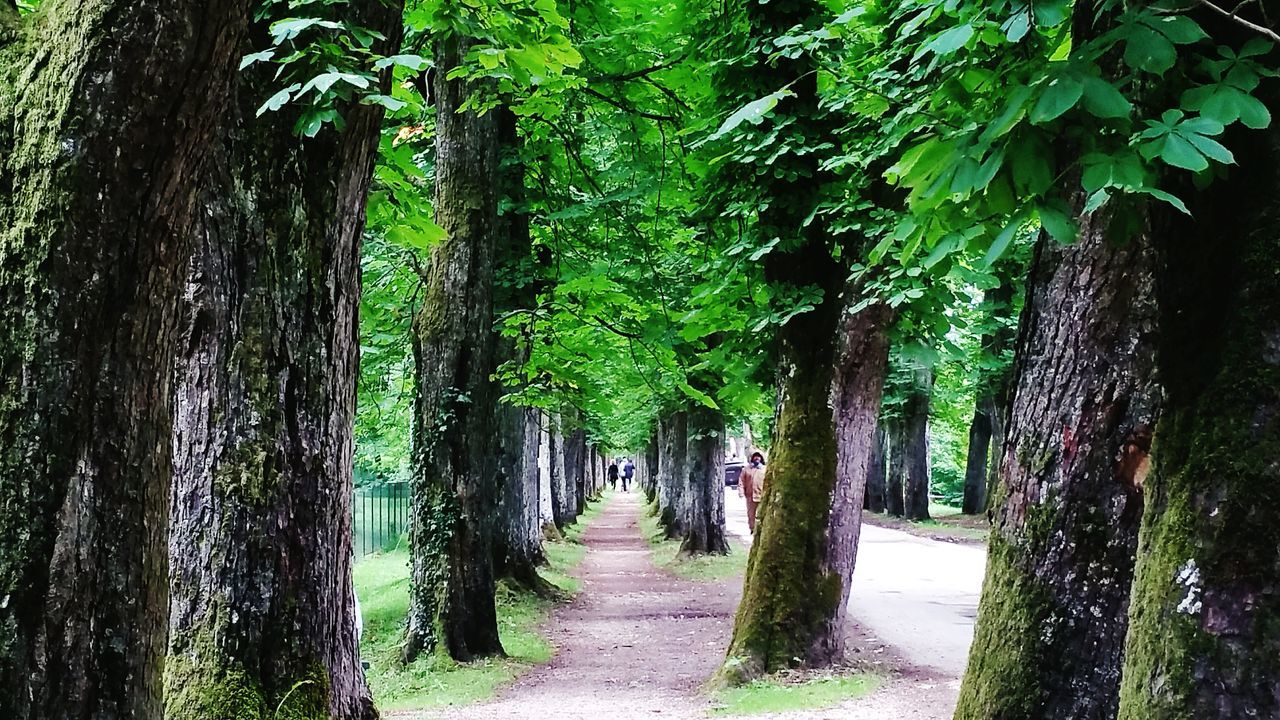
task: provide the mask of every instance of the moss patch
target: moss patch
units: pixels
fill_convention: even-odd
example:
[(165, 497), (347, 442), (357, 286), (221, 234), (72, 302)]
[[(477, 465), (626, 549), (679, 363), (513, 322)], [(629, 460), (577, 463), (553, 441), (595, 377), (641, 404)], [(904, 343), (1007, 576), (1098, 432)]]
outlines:
[(844, 702), (865, 696), (877, 689), (883, 680), (879, 677), (868, 673), (855, 675), (789, 680), (778, 676), (757, 680), (742, 686), (719, 690), (712, 696), (716, 706), (710, 711), (713, 716), (754, 715), (799, 710), (829, 708)]

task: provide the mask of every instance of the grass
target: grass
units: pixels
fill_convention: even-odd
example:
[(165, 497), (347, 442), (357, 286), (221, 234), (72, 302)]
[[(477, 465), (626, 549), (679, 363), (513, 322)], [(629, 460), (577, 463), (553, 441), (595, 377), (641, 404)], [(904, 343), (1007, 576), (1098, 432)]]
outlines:
[(744, 574), (748, 556), (748, 552), (731, 541), (729, 555), (699, 555), (691, 557), (679, 557), (680, 544), (678, 540), (665, 538), (664, 530), (660, 527), (657, 517), (650, 513), (648, 505), (643, 507), (639, 523), (641, 532), (650, 545), (653, 564), (667, 570), (684, 579), (711, 582), (729, 579)]
[[(496, 597), (500, 637), (507, 656), (460, 664), (438, 654), (427, 655), (406, 666), (399, 659), (409, 601), (409, 553), (404, 548), (369, 556), (355, 564), (354, 577), (364, 621), (361, 656), (370, 665), (366, 676), (380, 710), (426, 709), (470, 704), (491, 698), (502, 687), (533, 666), (549, 661), (555, 651), (540, 631), (556, 601), (500, 584)], [(586, 525), (600, 513), (603, 503), (597, 503), (566, 532), (566, 540), (545, 543), (549, 564), (540, 574), (569, 596), (581, 590), (579, 581), (568, 572), (585, 558), (586, 548), (579, 541)]]
[(758, 680), (745, 686), (717, 690), (712, 698), (716, 704), (710, 712), (717, 716), (763, 714), (799, 710), (828, 708), (846, 701), (862, 697), (874, 691), (881, 684), (881, 678), (867, 674), (834, 677), (825, 677), (796, 682), (775, 678)]

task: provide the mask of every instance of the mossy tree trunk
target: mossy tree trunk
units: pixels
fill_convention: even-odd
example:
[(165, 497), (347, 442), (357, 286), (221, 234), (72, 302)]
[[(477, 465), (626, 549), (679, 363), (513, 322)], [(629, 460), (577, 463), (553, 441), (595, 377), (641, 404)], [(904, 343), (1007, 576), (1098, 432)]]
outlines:
[(1129, 594), (1142, 501), (1141, 484), (1159, 397), (1152, 370), (1154, 316), (1151, 241), (1146, 231), (1127, 239), (1113, 237), (1107, 212), (1081, 216), (1081, 237), (1066, 247), (1043, 235), (1038, 243), (1028, 283), (1027, 303), (1016, 351), (1012, 406), (1001, 468), (1001, 484), (976, 632), (956, 715), (960, 719), (1071, 718), (1099, 720), (1115, 717)]
[(658, 486), (658, 519), (668, 538), (681, 538), (685, 531), (687, 498), (685, 497), (687, 481), (688, 443), (688, 414), (682, 411), (670, 413), (659, 418), (659, 465), (657, 482)]
[(962, 513), (972, 515), (980, 514), (985, 510), (987, 493), (987, 477), (990, 465), (989, 455), (993, 433), (993, 422), (996, 410), (992, 397), (986, 393), (980, 393), (975, 399), (974, 413), (969, 429), (962, 502)]
[(887, 514), (896, 517), (903, 517), (904, 511), (905, 443), (906, 445), (905, 424), (901, 418), (895, 418), (887, 422), (887, 470), (885, 510)]
[[(366, 193), (376, 153), (381, 111), (367, 105), (349, 108), (342, 131), (329, 130), (306, 142), (294, 135), (289, 111), (254, 118), (254, 110), (270, 92), (269, 73), (242, 73), (222, 146), (200, 192), (203, 211), (187, 291), (177, 381), (174, 445), (175, 458), (170, 549), (171, 573), (170, 642), (165, 679), (165, 716), (173, 720), (242, 717), (372, 718), (376, 715), (358, 658), (351, 570), (352, 429), (357, 371), (360, 246)], [(395, 37), (401, 24), (398, 8), (370, 1), (352, 8), (362, 25)]]
[(1171, 720), (1187, 718), (1280, 718), (1280, 464), (1280, 205), (1280, 134), (1274, 127), (1263, 134), (1239, 134), (1230, 144), (1241, 166), (1200, 194), (1189, 186), (1178, 196), (1189, 198), (1194, 220), (1170, 213), (1157, 226), (1160, 258), (1157, 283), (1162, 331), (1156, 362), (1167, 395), (1156, 434), (1152, 472), (1144, 488), (1148, 503), (1142, 525), (1119, 716), (1125, 720)]
[(446, 30), (436, 39), (433, 90), (437, 110), (434, 215), (448, 237), (432, 249), (426, 278), (427, 294), (414, 322), (414, 347), (417, 378), (414, 432), (411, 598), (404, 654), (406, 661), (442, 646), (457, 661), (502, 653), (497, 627), (492, 552), (493, 517), (499, 492), (495, 482), (496, 392), (491, 376), (494, 369), (493, 306), (494, 265), (498, 236), (498, 114), (460, 110), (475, 88), (464, 78), (449, 79), (450, 72), (461, 65), (472, 41)]
[(928, 439), (929, 414), (932, 390), (932, 370), (918, 367), (914, 372), (914, 383), (904, 409), (902, 459), (904, 501), (903, 499), (903, 515), (909, 520), (926, 520), (930, 518), (929, 508), (930, 469)]
[(581, 511), (580, 505), (585, 473), (588, 461), (588, 449), (584, 430), (578, 426), (563, 437), (564, 468), (561, 500), (562, 504), (560, 509), (562, 520), (565, 524), (575, 524)]
[(724, 418), (720, 411), (697, 404), (688, 411), (688, 436), (685, 491), (687, 515), (680, 550), (681, 555), (714, 554), (725, 554), (729, 552), (725, 528), (724, 483)]
[(177, 350), (180, 290), (199, 214), (196, 188), (218, 151), (216, 139), (249, 20), (249, 5), (238, 0), (144, 2), (52, 0), (24, 19), (9, 2), (0, 7), (0, 369), (0, 599), (0, 716), (8, 718), (159, 718), (163, 713), (161, 693), (168, 606), (167, 540), (173, 400), (170, 373)]
[(886, 439), (884, 423), (877, 424), (866, 476), (866, 487), (864, 499), (864, 509), (876, 513), (885, 513), (887, 470)]
[[(539, 473), (540, 415), (537, 410), (499, 402), (499, 486), (501, 490), (498, 523), (494, 536), (495, 575), (509, 578), (527, 587), (542, 588), (544, 584), (536, 569), (547, 561), (542, 546), (542, 524), (539, 511), (540, 478)], [(495, 306), (498, 315), (535, 306), (537, 298), (535, 282), (525, 274), (533, 256), (529, 221), (525, 206), (525, 168), (519, 160), (521, 145), (516, 116), (509, 108), (498, 108), (499, 149), (502, 155), (502, 186), (508, 208), (501, 216)], [(520, 365), (528, 359), (527, 339), (495, 337), (499, 350), (498, 365), (509, 361)]]
[(810, 643), (809, 664), (833, 665), (841, 662), (845, 655), (845, 632), (844, 621), (859, 542), (866, 484), (878, 440), (877, 428), (888, 361), (888, 333), (893, 313), (884, 304), (875, 304), (855, 314), (845, 312), (841, 317), (832, 393), (837, 449), (836, 482), (832, 491), (825, 542), (826, 548), (824, 574), (840, 578), (840, 599)]

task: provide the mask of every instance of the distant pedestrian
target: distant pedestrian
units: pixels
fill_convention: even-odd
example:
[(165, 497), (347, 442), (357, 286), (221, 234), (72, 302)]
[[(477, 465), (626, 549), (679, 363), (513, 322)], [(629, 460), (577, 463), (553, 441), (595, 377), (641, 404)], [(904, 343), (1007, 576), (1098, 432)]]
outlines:
[(635, 466), (631, 460), (628, 457), (624, 462), (622, 470), (622, 482), (624, 492), (629, 492), (628, 486), (633, 478), (635, 471)]
[(751, 456), (747, 467), (742, 470), (739, 480), (738, 488), (739, 494), (745, 498), (747, 506), (747, 517), (749, 530), (753, 535), (756, 526), (758, 506), (762, 499), (764, 491), (766, 470), (764, 456), (759, 452), (753, 452)]
[[(611, 463), (608, 469), (608, 480), (612, 489), (616, 489), (617, 483), (619, 476), (619, 469), (616, 462), (611, 462)], [(625, 489), (625, 481), (624, 483), (624, 491)]]

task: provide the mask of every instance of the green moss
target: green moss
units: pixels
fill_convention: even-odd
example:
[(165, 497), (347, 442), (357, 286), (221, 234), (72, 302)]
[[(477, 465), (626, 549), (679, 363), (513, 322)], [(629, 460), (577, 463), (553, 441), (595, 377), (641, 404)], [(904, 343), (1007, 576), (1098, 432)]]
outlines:
[(1038, 687), (1038, 669), (1043, 661), (1042, 652), (1046, 646), (1042, 639), (1043, 633), (1050, 631), (1048, 620), (1052, 615), (1053, 604), (1049, 593), (1037, 580), (1022, 569), (1023, 551), (1010, 543), (999, 532), (993, 532), (990, 539), (987, 577), (984, 583), (975, 635), (955, 715), (956, 720), (1018, 719), (1036, 717), (1041, 698)]

